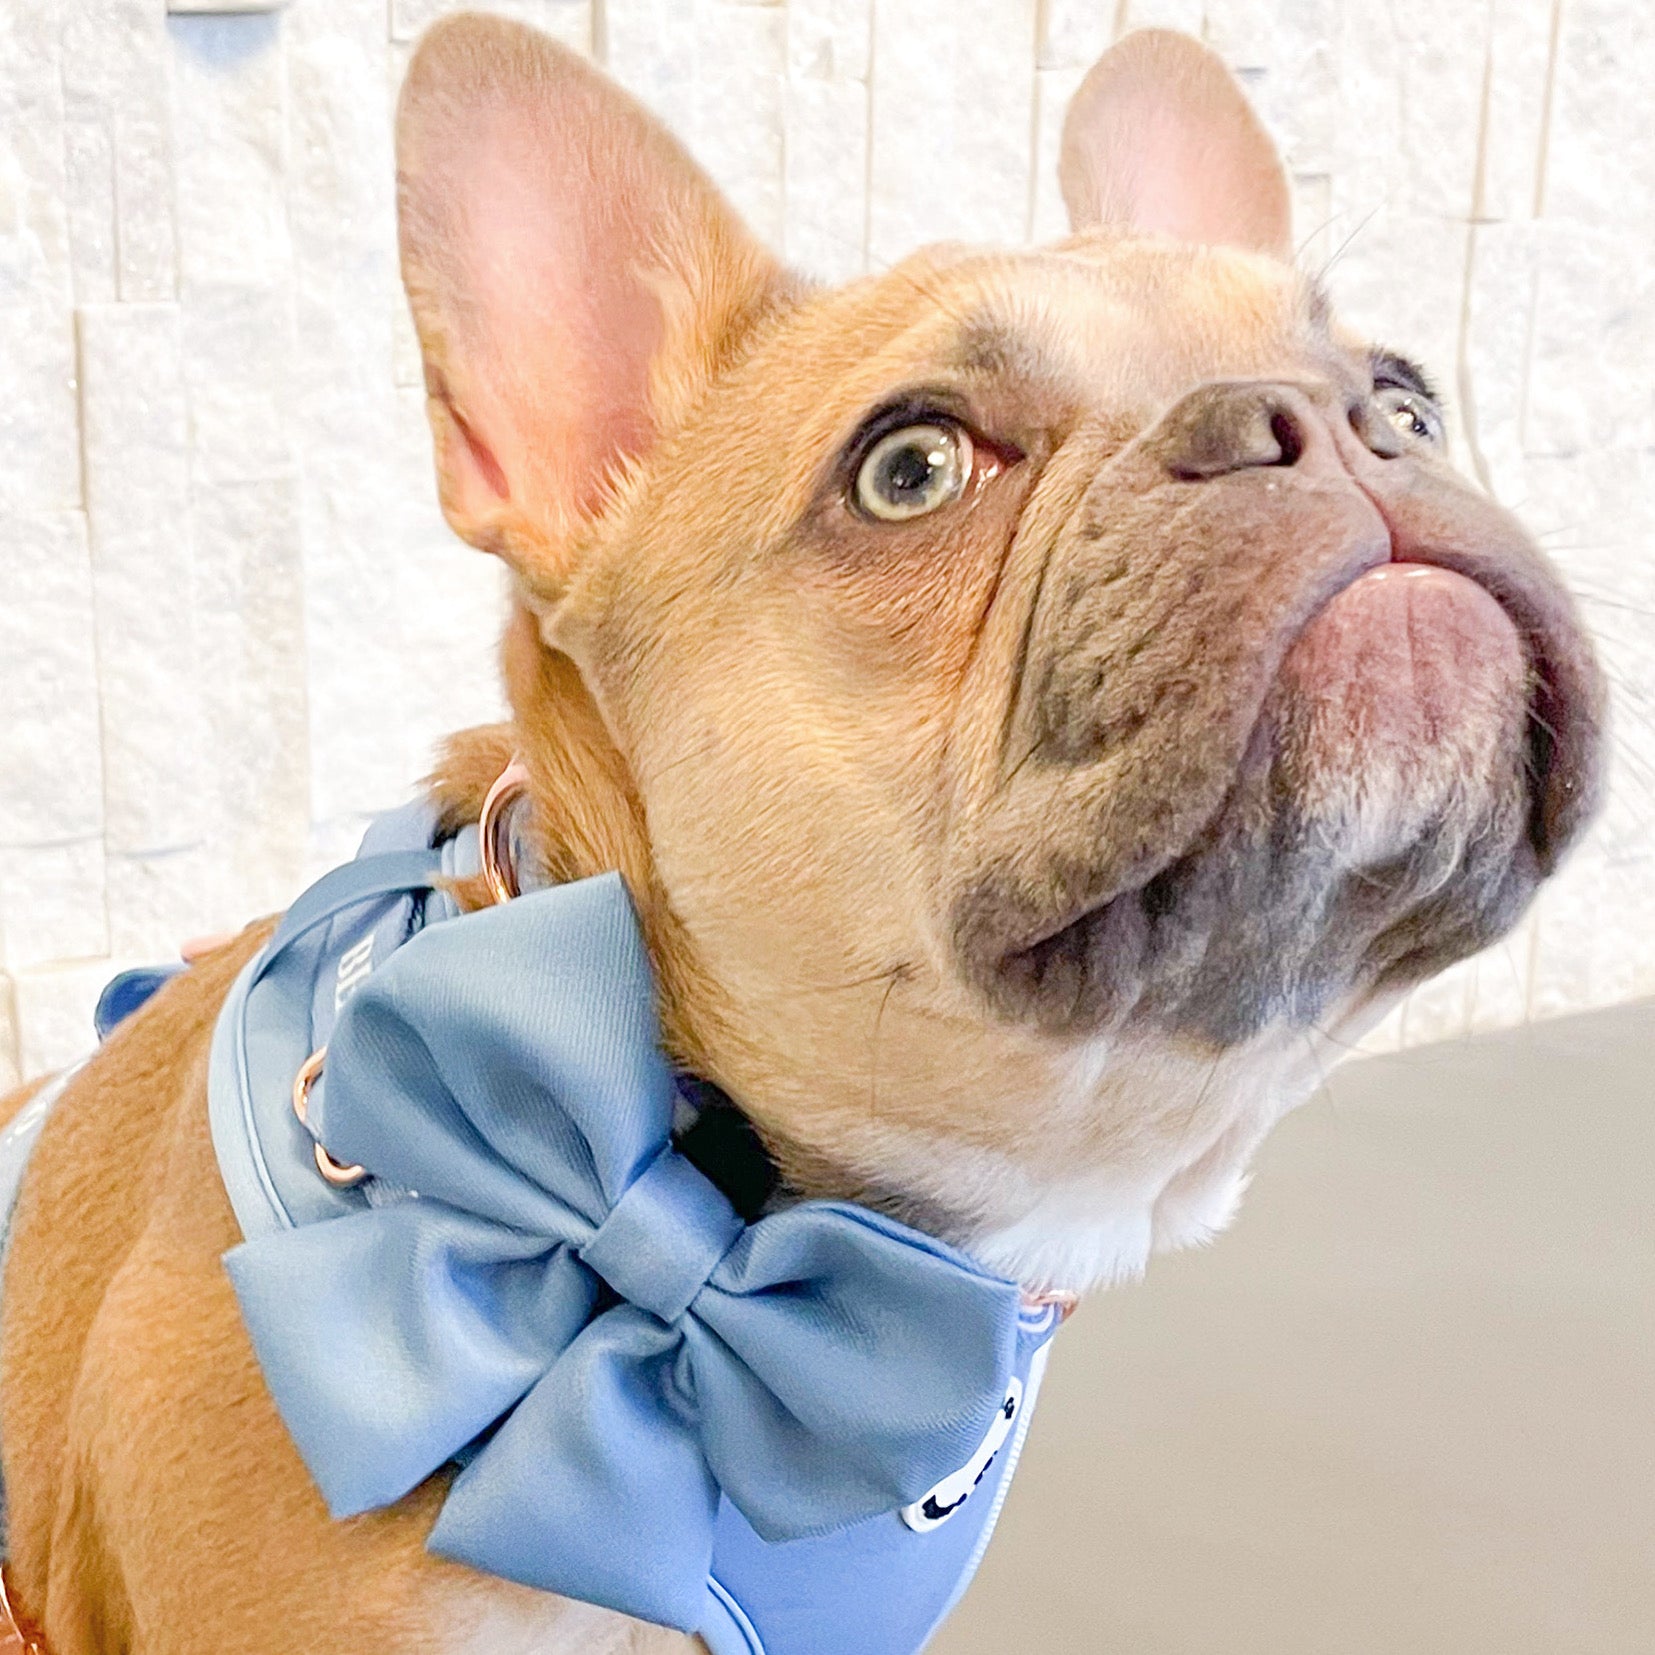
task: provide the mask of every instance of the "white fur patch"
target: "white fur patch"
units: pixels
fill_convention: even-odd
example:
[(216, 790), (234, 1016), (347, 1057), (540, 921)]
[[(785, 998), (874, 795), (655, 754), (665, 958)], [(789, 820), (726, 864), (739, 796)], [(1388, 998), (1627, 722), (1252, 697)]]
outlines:
[(443, 1655), (687, 1655), (702, 1648), (698, 1641), (674, 1630), (638, 1621), (596, 1606), (574, 1602), (480, 1575), (463, 1586), (464, 1603), (450, 1606), (450, 1614), (439, 1618), (439, 1624), (451, 1624), (453, 1630), (431, 1646)]
[(1052, 1187), (1020, 1218), (975, 1240), (971, 1252), (989, 1269), (1032, 1285), (1052, 1285), (1079, 1290), (1134, 1281), (1142, 1275), (1153, 1247), (1153, 1192), (1143, 1188), (1122, 1188), (1105, 1170)]
[[(1246, 1189), (1257, 1147), (1281, 1115), (1307, 1098), (1330, 1065), (1328, 1043), (1301, 1036), (1284, 1045), (1281, 1036), (1270, 1036), (1250, 1050), (1232, 1054), (1219, 1066), (1190, 1063), (1172, 1053), (1133, 1055), (1143, 1102), (1136, 1130), (1113, 1144), (1116, 1154), (1041, 1185), (1026, 1175), (1002, 1173), (990, 1217), (966, 1244), (987, 1267), (1037, 1288), (1058, 1287), (1081, 1292), (1141, 1278), (1152, 1254), (1206, 1244), (1232, 1223)], [(987, 1181), (982, 1168), (959, 1168), (960, 1182), (981, 1189)]]

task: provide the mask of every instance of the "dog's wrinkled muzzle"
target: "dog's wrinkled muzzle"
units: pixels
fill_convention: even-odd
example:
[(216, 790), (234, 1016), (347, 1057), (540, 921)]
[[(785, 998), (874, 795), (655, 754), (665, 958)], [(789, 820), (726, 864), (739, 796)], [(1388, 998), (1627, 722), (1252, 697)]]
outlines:
[(962, 964), (1002, 1014), (1071, 1033), (1099, 1030), (1140, 1014), (1230, 1044), (1282, 1019), (1306, 1023), (1348, 994), (1419, 979), (1499, 936), (1581, 833), (1602, 792), (1604, 693), (1601, 671), (1566, 589), (1513, 517), (1457, 477), (1428, 443), (1405, 440), (1365, 403), (1324, 384), (1237, 380), (1201, 385), (1098, 466), (1049, 553), (1035, 595), (996, 788), (972, 803), (950, 840), (961, 866), (954, 932)]

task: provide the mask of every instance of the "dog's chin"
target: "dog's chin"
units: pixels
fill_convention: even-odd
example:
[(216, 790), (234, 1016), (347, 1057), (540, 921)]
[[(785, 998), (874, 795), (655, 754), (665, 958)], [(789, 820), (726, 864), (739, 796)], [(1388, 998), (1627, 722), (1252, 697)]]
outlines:
[(1326, 603), (1289, 648), (1224, 805), (1191, 845), (1140, 888), (1113, 896), (1002, 962), (1005, 1003), (1055, 1033), (1085, 1034), (1144, 1023), (1230, 1047), (1274, 1026), (1306, 1028), (1391, 994), (1490, 943), (1516, 920), (1543, 877), (1536, 794), (1545, 772), (1532, 714), (1539, 674), (1518, 627), (1499, 602), (1474, 581), (1441, 567), (1396, 563), (1372, 569)]

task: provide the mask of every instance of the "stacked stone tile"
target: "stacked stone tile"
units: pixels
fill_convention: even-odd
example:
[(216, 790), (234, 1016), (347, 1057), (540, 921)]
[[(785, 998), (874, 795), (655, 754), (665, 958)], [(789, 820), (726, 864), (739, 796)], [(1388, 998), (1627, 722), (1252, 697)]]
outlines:
[[(163, 0), (0, 0), (0, 1081), (67, 1061), (86, 1046), (90, 1000), (113, 969), (281, 905), (308, 875), (349, 850), (367, 814), (403, 798), (441, 731), (497, 714), (498, 572), (447, 534), (433, 503), (417, 353), (396, 282), (390, 116), (412, 43), (449, 0), (296, 0), (274, 14), (167, 16)], [(1655, 148), (1637, 90), (1655, 80), (1655, 21), (1628, 0), (1552, 3), (1236, 0), (514, 0), (505, 10), (595, 54), (679, 129), (759, 231), (802, 267), (833, 280), (885, 266), (934, 237), (1013, 243), (1062, 231), (1053, 167), (1063, 107), (1084, 69), (1120, 27), (1163, 22), (1206, 34), (1241, 72), (1290, 157), (1306, 264), (1325, 269), (1348, 317), (1428, 356), (1448, 383), (1461, 456), (1498, 496), (1522, 509), (1578, 581), (1621, 687), (1616, 794), (1606, 823), (1515, 939), (1418, 993), (1375, 1043), (1409, 1044), (1655, 992), (1655, 710), (1638, 687), (1655, 664), (1655, 281)]]

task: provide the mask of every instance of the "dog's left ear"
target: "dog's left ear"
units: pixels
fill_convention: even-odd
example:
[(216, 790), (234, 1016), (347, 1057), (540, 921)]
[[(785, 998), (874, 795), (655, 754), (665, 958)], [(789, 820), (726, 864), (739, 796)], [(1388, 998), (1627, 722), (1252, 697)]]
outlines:
[(1076, 92), (1066, 115), (1059, 169), (1063, 195), (1075, 230), (1109, 225), (1126, 231), (1160, 233), (1203, 244), (1234, 246), (1287, 259), (1292, 256), (1289, 182), (1274, 144), (1234, 77), (1216, 54), (1191, 37), (1170, 30), (1148, 29), (1129, 34), (1101, 57)]
[(541, 605), (556, 602), (579, 560), (584, 532), (609, 504), (618, 480), (682, 415), (782, 286), (782, 274), (704, 173), (665, 128), (601, 71), (537, 31), (493, 16), (463, 15), (440, 22), (425, 35), (409, 69), (397, 117), (398, 199), (403, 273), (424, 356), (440, 496), (447, 519), (464, 540), (505, 557)]

